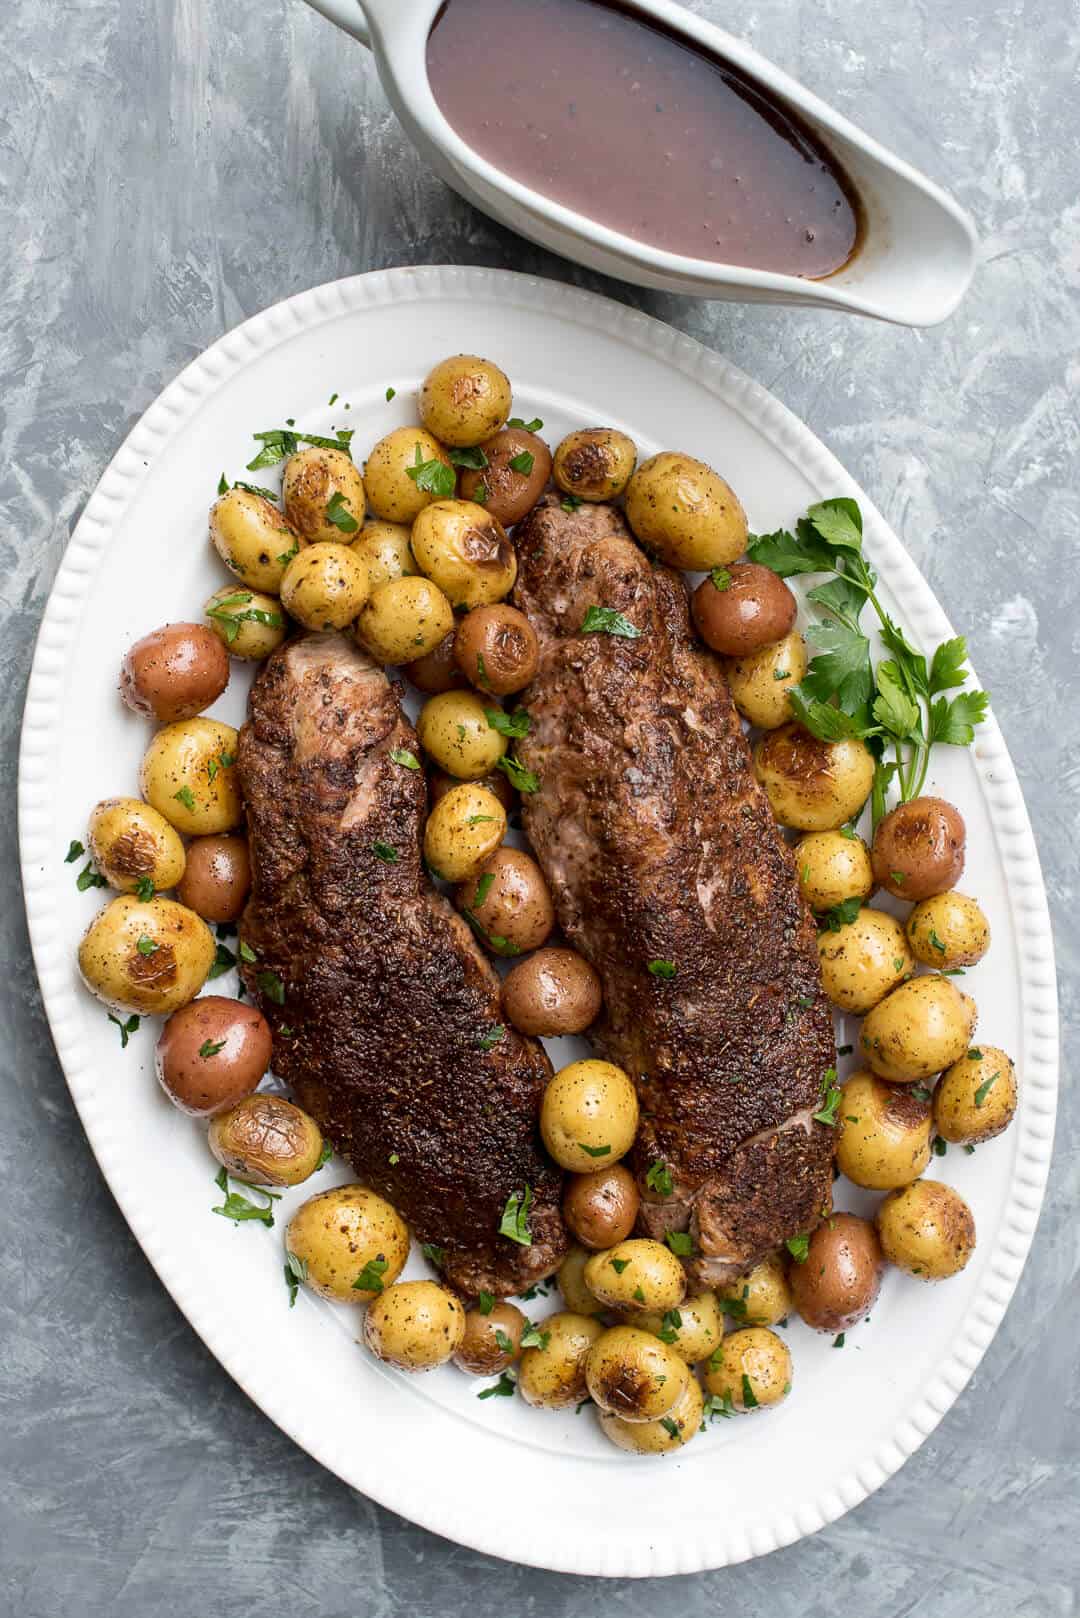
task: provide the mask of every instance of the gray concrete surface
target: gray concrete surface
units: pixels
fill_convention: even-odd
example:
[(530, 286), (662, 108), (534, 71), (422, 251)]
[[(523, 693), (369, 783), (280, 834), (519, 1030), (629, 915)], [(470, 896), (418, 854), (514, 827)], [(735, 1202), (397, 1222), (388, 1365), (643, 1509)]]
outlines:
[[(295, 0), (9, 0), (0, 15), (0, 698), (4, 904), (0, 993), (0, 1613), (5, 1618), (199, 1618), (210, 1612), (274, 1617), (647, 1614), (673, 1609), (697, 1618), (727, 1606), (772, 1617), (1062, 1618), (1077, 1611), (1080, 1568), (1077, 1229), (1080, 1123), (1066, 1087), (1052, 1186), (1034, 1252), (1010, 1313), (976, 1378), (943, 1426), (886, 1490), (818, 1538), (741, 1569), (659, 1585), (595, 1584), (493, 1562), (436, 1539), (353, 1495), (283, 1438), (219, 1369), (160, 1287), (113, 1206), (70, 1107), (39, 1001), (16, 888), (14, 803), (17, 730), (37, 622), (70, 527), (126, 429), (178, 368), (234, 322), (289, 293), (350, 271), (402, 263), (451, 261), (510, 266), (600, 285), (489, 224), (444, 191), (406, 149), (364, 54)], [(834, 448), (903, 534), (954, 619), (965, 628), (1025, 782), (1054, 905), (1065, 1014), (1076, 1029), (1078, 756), (1080, 245), (1076, 5), (1032, 0), (939, 7), (922, 0), (763, 0), (736, 16), (717, 0), (696, 0), (954, 189), (979, 220), (982, 272), (963, 310), (944, 328), (919, 334), (802, 313), (703, 305), (604, 286), (706, 340), (777, 391)]]

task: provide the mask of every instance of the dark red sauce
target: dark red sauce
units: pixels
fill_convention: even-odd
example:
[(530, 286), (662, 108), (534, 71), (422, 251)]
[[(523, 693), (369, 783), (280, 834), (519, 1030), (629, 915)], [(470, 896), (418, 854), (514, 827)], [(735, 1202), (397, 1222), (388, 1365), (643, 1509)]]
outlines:
[(858, 246), (860, 209), (850, 180), (817, 137), (764, 89), (731, 66), (629, 10), (596, 0), (448, 0), (434, 23), (426, 51), (433, 95), (447, 120), (470, 147), (502, 171), (577, 212), (638, 240), (681, 255), (813, 278), (825, 277), (846, 263)]

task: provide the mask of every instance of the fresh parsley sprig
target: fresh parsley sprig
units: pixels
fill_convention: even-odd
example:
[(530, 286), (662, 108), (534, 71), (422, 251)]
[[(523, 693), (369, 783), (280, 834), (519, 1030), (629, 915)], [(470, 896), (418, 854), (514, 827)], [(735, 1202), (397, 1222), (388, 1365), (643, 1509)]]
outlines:
[[(749, 549), (750, 558), (786, 578), (800, 574), (832, 574), (831, 578), (808, 591), (808, 598), (823, 614), (809, 634), (819, 649), (801, 682), (789, 692), (793, 714), (806, 729), (824, 741), (856, 736), (866, 741), (878, 759), (871, 802), (875, 824), (885, 811), (887, 791), (894, 784), (902, 802), (917, 797), (925, 784), (933, 744), (970, 746), (975, 728), (985, 717), (989, 699), (984, 691), (965, 690), (967, 649), (962, 636), (940, 644), (929, 661), (911, 645), (901, 627), (886, 613), (876, 593), (877, 577), (863, 555), (863, 521), (857, 501), (841, 497), (814, 504), (793, 532), (782, 530), (755, 538)], [(868, 602), (876, 615), (882, 641), (891, 655), (874, 664), (870, 642), (859, 621)]]

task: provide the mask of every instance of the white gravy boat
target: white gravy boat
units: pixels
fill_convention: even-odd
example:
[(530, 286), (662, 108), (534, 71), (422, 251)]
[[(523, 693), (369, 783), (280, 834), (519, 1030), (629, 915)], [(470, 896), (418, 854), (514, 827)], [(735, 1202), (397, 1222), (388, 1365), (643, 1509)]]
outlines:
[(926, 326), (942, 321), (956, 309), (974, 274), (977, 240), (969, 217), (941, 188), (887, 150), (747, 45), (669, 0), (634, 0), (632, 9), (736, 67), (793, 110), (818, 134), (851, 176), (863, 204), (865, 218), (863, 243), (851, 262), (825, 279), (817, 280), (681, 256), (620, 233), (532, 189), (497, 168), (470, 148), (443, 116), (431, 91), (426, 68), (426, 43), (441, 0), (307, 0), (319, 12), (372, 50), (384, 87), (402, 125), (431, 167), (449, 186), (486, 213), (535, 242), (601, 273), (658, 290), (717, 299), (791, 304), (845, 310), (900, 324)]

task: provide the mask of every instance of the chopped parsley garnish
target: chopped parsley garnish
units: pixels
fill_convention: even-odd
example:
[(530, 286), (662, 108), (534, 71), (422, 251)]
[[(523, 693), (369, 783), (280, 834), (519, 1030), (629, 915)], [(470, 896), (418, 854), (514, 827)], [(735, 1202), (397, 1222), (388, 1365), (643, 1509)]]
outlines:
[(967, 1053), (968, 1060), (978, 1062), (983, 1060), (983, 1050), (976, 1048), (970, 1048)]
[(385, 393), (385, 398), (388, 403), (396, 396), (396, 389), (392, 386), (387, 386)]
[(198, 1054), (201, 1059), (205, 1060), (216, 1055), (224, 1048), (226, 1041), (222, 1040), (215, 1042), (206, 1039), (200, 1048)]
[(507, 1371), (503, 1371), (496, 1383), (481, 1390), (477, 1393), (477, 1398), (482, 1400), (497, 1396), (502, 1397), (513, 1397), (516, 1384), (514, 1379)]
[(109, 1012), (107, 1020), (117, 1026), (120, 1032), (121, 1048), (125, 1049), (128, 1045), (131, 1034), (138, 1030), (141, 1020), (139, 1015), (133, 1013), (125, 1021)]
[(673, 1178), (667, 1164), (661, 1160), (656, 1160), (650, 1167), (645, 1178), (645, 1182), (648, 1188), (655, 1191), (662, 1197), (668, 1197), (672, 1195), (674, 1190)]
[(626, 1259), (619, 1259), (615, 1257), (611, 1257), (609, 1261), (611, 1266), (617, 1274), (622, 1274), (629, 1265), (630, 1260)]
[(821, 1108), (813, 1114), (813, 1120), (831, 1127), (836, 1124), (838, 1109), (842, 1095), (842, 1090), (836, 1082), (838, 1073), (835, 1068), (829, 1068), (822, 1078), (823, 1100)]
[(526, 1184), (523, 1192), (516, 1191), (511, 1194), (506, 1203), (499, 1227), (499, 1234), (523, 1246), (532, 1246), (533, 1238), (528, 1223), (528, 1216), (532, 1201), (532, 1188)]
[(736, 1414), (732, 1397), (730, 1391), (726, 1391), (723, 1395), (708, 1395), (705, 1399), (703, 1405), (703, 1418), (712, 1419), (718, 1418), (729, 1419)]
[(477, 910), (482, 906), (488, 895), (495, 879), (494, 872), (486, 872), (479, 876), (471, 909)]
[(748, 1374), (744, 1372), (742, 1376), (742, 1393), (743, 1405), (745, 1409), (751, 1409), (758, 1408), (759, 1402), (753, 1391), (753, 1387)]
[(86, 852), (83, 843), (76, 839), (70, 841), (68, 852), (65, 857), (65, 863), (72, 863)]
[(217, 488), (217, 492), (220, 497), (228, 492), (230, 486), (227, 478), (224, 472), (220, 476)]
[(488, 456), (480, 446), (459, 448), (451, 447), (447, 452), (450, 460), (455, 465), (469, 469), (484, 470), (489, 464)]
[(801, 1233), (786, 1240), (785, 1245), (789, 1253), (796, 1263), (805, 1263), (808, 1257), (810, 1239), (808, 1234)]
[(746, 1320), (748, 1311), (749, 1285), (745, 1284), (742, 1290), (741, 1296), (735, 1298), (720, 1296), (718, 1300), (723, 1313), (736, 1320)]
[(513, 1353), (514, 1346), (509, 1336), (499, 1328), (495, 1329), (495, 1339), (497, 1347), (504, 1353)]
[(516, 417), (512, 417), (507, 421), (507, 426), (511, 428), (519, 428), (527, 432), (533, 433), (538, 432), (542, 429), (544, 424), (542, 419), (537, 417), (528, 422)]
[(726, 567), (714, 567), (709, 574), (710, 580), (717, 591), (723, 592), (729, 589), (732, 583), (732, 575)]
[(511, 470), (527, 477), (532, 473), (536, 459), (531, 451), (523, 451), (509, 459), (508, 465)]
[(382, 1277), (388, 1269), (388, 1261), (380, 1256), (367, 1262), (352, 1284), (352, 1289), (377, 1293), (381, 1293), (383, 1289)]
[(456, 475), (452, 467), (437, 458), (424, 462), (419, 442), (415, 447), (415, 459), (413, 465), (406, 468), (406, 473), (420, 491), (434, 494), (439, 498), (448, 498), (453, 495), (456, 485)]
[(236, 966), (236, 957), (220, 940), (216, 945), (215, 958), (208, 975), (211, 980), (222, 975)]
[(839, 1349), (844, 1347), (846, 1339), (846, 1335), (845, 1332), (841, 1331), (834, 1340), (832, 1346), (835, 1349)]
[(194, 811), (196, 805), (194, 795), (190, 787), (184, 784), (173, 796), (174, 800), (179, 802), (190, 811)]
[(680, 1435), (681, 1430), (675, 1419), (669, 1416), (660, 1417), (660, 1424), (672, 1439), (677, 1439)]
[(774, 669), (772, 678), (777, 682), (790, 678), (790, 669)]
[(946, 954), (946, 947), (935, 930), (931, 929), (929, 933), (929, 941), (933, 949), (939, 953)]
[(690, 1256), (694, 1250), (693, 1237), (687, 1232), (670, 1231), (666, 1234), (665, 1240), (672, 1252), (679, 1256)]
[(297, 539), (288, 550), (278, 554), (276, 559), (279, 564), (287, 567), (293, 558), (299, 554), (299, 542)]
[(341, 451), (351, 457), (351, 442), (354, 430), (338, 430), (333, 438), (322, 435), (299, 433), (288, 426), (283, 429), (275, 429), (252, 434), (253, 438), (263, 446), (247, 466), (246, 470), (253, 471), (277, 464), (296, 452), (300, 443)]
[(846, 1044), (841, 1046), (837, 1047), (837, 1055), (841, 1057), (852, 1054), (854, 1047), (850, 1044)]
[(340, 491), (335, 491), (325, 507), (325, 519), (332, 525), (344, 533), (349, 534), (355, 533), (359, 527), (359, 523), (349, 509), (345, 495)]
[(78, 891), (83, 892), (93, 887), (107, 887), (106, 879), (98, 873), (92, 863), (88, 863), (78, 875), (76, 881)]
[(832, 907), (819, 918), (819, 926), (824, 930), (838, 932), (843, 926), (850, 925), (857, 919), (862, 906), (862, 900), (857, 896), (853, 896)]
[(578, 1144), (582, 1150), (590, 1157), (595, 1159), (604, 1157), (610, 1155), (612, 1145), (608, 1144), (593, 1147), (579, 1141)]
[(257, 984), (270, 1001), (278, 1005), (283, 1005), (285, 1001), (285, 987), (283, 982), (276, 972), (266, 969), (256, 973), (255, 978)]
[(504, 736), (515, 739), (528, 736), (531, 726), (531, 717), (526, 709), (518, 707), (511, 715), (500, 709), (485, 708), (484, 712), (489, 727)]
[(444, 1247), (434, 1243), (427, 1242), (422, 1245), (422, 1251), (424, 1255), (433, 1266), (440, 1269), (445, 1265), (446, 1251)]
[[(323, 1168), (333, 1155), (333, 1146), (329, 1141), (324, 1139), (316, 1167), (315, 1172)], [(278, 1031), (281, 1033), (292, 1032), (283, 1027)]]
[(392, 761), (400, 766), (413, 770), (419, 770), (421, 766), (418, 758), (411, 750), (404, 748), (396, 748), (391, 750), (390, 757)]
[(486, 1316), (491, 1315), (495, 1301), (494, 1294), (482, 1290), (478, 1295), (477, 1304), (478, 1310), (481, 1315)]
[(488, 1028), (485, 1033), (478, 1038), (477, 1042), (478, 1048), (486, 1052), (493, 1049), (505, 1037), (506, 1029), (504, 1025), (496, 1024)]
[(1000, 1068), (981, 1084), (977, 1088), (974, 1095), (974, 1103), (977, 1108), (982, 1108), (986, 1101), (992, 1088), (1001, 1075)]
[(155, 892), (154, 884), (150, 876), (139, 877), (135, 887), (135, 894), (139, 901), (146, 903), (153, 899)]
[(372, 851), (379, 860), (387, 864), (394, 864), (399, 862), (399, 854), (395, 847), (384, 842), (376, 841), (371, 845)]
[(675, 1308), (667, 1311), (663, 1314), (660, 1330), (657, 1334), (660, 1340), (670, 1345), (677, 1341), (683, 1323), (680, 1311)]
[(944, 1138), (939, 1135), (935, 1135), (932, 1144), (932, 1149), (935, 1156), (942, 1157), (947, 1154), (948, 1144)]
[[(522, 1335), (520, 1347), (524, 1348), (536, 1347), (542, 1350), (546, 1349), (550, 1340), (550, 1331), (541, 1331), (535, 1323), (530, 1323)], [(507, 1347), (513, 1347), (508, 1343)]]
[(506, 754), (497, 761), (497, 765), (507, 776), (513, 786), (522, 793), (533, 794), (539, 790), (540, 780), (537, 774), (528, 770), (511, 754)]
[(232, 645), (238, 637), (243, 622), (257, 622), (265, 627), (280, 628), (285, 624), (282, 614), (274, 610), (251, 607), (252, 591), (239, 590), (221, 597), (206, 609), (206, 616), (221, 625), (227, 645)]
[(272, 1203), (280, 1198), (280, 1194), (262, 1188), (249, 1186), (244, 1182), (246, 1188), (267, 1199), (264, 1205), (257, 1205), (240, 1193), (229, 1190), (227, 1171), (223, 1166), (213, 1181), (225, 1195), (222, 1205), (213, 1207), (211, 1211), (236, 1223), (253, 1220), (260, 1222), (269, 1228), (274, 1225)]
[(289, 1307), (294, 1308), (299, 1286), (307, 1280), (308, 1272), (307, 1260), (298, 1256), (287, 1250), (283, 1268), (285, 1281), (289, 1292)]
[(648, 963), (648, 972), (654, 976), (666, 980), (674, 979), (677, 970), (674, 962), (663, 959), (654, 959)]
[(584, 503), (581, 497), (578, 497), (571, 494), (565, 494), (561, 501), (561, 508), (568, 513), (573, 513)]
[(336, 402), (339, 396), (336, 390), (330, 397), (328, 401), (328, 407), (332, 407)]
[(588, 608), (582, 623), (580, 634), (605, 633), (615, 637), (631, 639), (639, 638), (642, 632), (634, 625), (619, 610), (594, 605)]
[(253, 964), (257, 959), (257, 955), (254, 949), (244, 940), (240, 940), (238, 946), (241, 959), (249, 964)]
[(931, 1090), (922, 1084), (914, 1084), (909, 1087), (909, 1093), (913, 1098), (922, 1103), (928, 1103), (932, 1100)]

